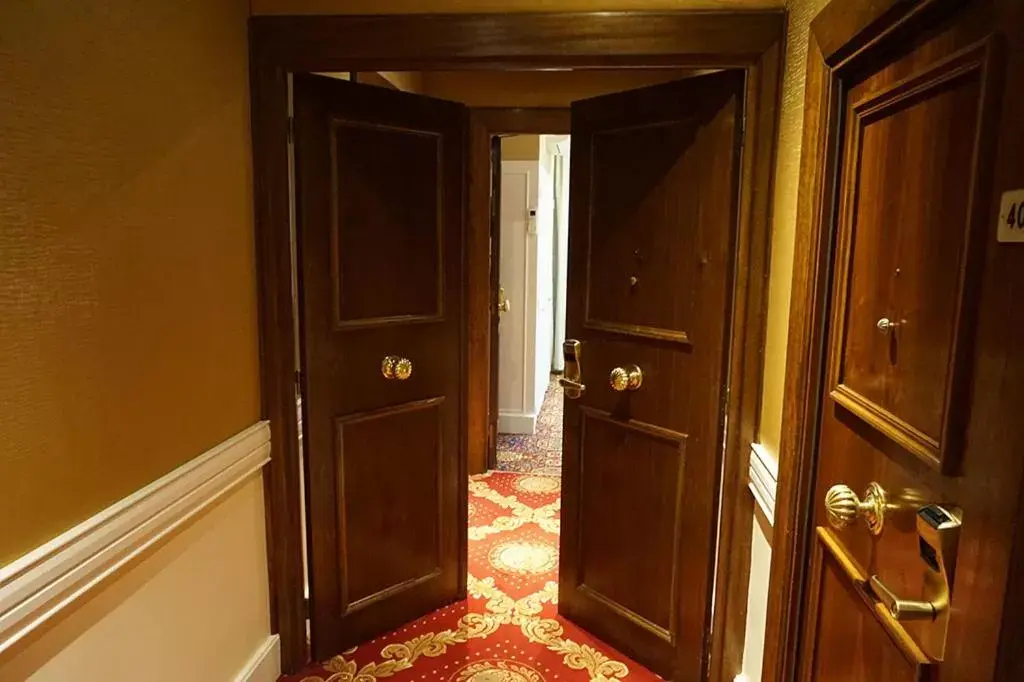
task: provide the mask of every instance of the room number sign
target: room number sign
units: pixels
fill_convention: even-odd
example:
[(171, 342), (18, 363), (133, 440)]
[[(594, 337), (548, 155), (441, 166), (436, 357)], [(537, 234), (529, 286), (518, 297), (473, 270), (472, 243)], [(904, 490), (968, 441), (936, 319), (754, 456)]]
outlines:
[(1000, 206), (998, 221), (997, 238), (998, 242), (1017, 242), (1024, 243), (1024, 189), (1018, 189), (1003, 193)]

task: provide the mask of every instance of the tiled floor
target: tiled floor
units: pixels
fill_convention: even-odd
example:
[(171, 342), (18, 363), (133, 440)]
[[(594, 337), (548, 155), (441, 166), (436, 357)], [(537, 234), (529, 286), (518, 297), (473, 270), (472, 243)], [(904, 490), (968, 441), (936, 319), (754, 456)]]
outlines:
[(499, 434), (496, 450), (497, 470), (502, 471), (560, 476), (561, 466), (563, 396), (556, 377), (551, 378), (538, 418), (536, 431), (534, 435), (511, 434)]

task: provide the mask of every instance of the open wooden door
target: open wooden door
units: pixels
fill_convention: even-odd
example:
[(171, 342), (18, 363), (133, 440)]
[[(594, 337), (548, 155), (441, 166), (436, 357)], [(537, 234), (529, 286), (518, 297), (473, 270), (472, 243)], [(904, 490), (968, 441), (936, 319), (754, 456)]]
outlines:
[(302, 381), (308, 490), (310, 594), (313, 657), (322, 659), (455, 600), (465, 591), (465, 545), (467, 482), (460, 432), (463, 384), (463, 156), (466, 114), (463, 105), (321, 77), (301, 75), (294, 82), (296, 185), (301, 312)]
[(559, 612), (666, 678), (702, 681), (711, 612), (719, 474), (723, 445), (724, 413), (744, 80), (743, 72), (722, 72), (574, 103), (572, 110), (572, 146), (566, 344), (563, 499), (559, 593)]
[[(1019, 154), (1024, 147), (1024, 124), (1011, 102), (1024, 76), (1024, 55), (1016, 38), (1024, 26), (1020, 2), (893, 4), (871, 24), (852, 10), (863, 5), (845, 0), (828, 6), (812, 26), (829, 58), (811, 53), (826, 89), (829, 130), (822, 133), (835, 150), (815, 158), (812, 165), (825, 170), (819, 221), (822, 261), (815, 286), (822, 295), (823, 372), (813, 397), (817, 419), (808, 421), (810, 496), (810, 546), (797, 669), (801, 682), (1017, 681), (1019, 674), (994, 673), (997, 655), (1020, 660), (1019, 603), (1004, 602), (1015, 527), (1020, 525), (1024, 317), (1024, 250), (1002, 238), (1011, 203), (1000, 214), (1000, 194), (1024, 186)], [(1001, 631), (1016, 623), (1000, 645)]]

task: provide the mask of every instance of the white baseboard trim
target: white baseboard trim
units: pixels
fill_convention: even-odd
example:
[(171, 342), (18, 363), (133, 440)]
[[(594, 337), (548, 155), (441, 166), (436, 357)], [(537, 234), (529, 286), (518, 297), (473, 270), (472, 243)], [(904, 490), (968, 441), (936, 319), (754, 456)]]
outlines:
[(0, 568), (0, 653), (10, 647), (144, 551), (210, 505), (269, 461), (271, 448), (269, 422), (257, 423), (11, 563)]
[(748, 484), (755, 500), (765, 515), (769, 523), (774, 527), (774, 518), (778, 477), (778, 465), (777, 458), (760, 443), (752, 443), (751, 447)]
[(533, 413), (507, 412), (503, 412), (499, 411), (498, 424), (498, 433), (533, 435), (536, 431), (536, 426), (537, 414)]
[(246, 665), (235, 678), (234, 682), (276, 682), (281, 675), (280, 642), (279, 634), (270, 636), (258, 649)]

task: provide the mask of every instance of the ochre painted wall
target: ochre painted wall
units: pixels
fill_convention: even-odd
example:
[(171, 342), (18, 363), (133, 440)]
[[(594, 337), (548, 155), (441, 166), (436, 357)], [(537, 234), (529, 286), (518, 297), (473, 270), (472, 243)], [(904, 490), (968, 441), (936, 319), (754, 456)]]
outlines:
[(501, 141), (501, 161), (538, 161), (540, 154), (540, 135), (515, 135), (513, 136), (503, 137)]
[(78, 3), (0, 2), (0, 416), (0, 566), (150, 482), (259, 419), (259, 402), (247, 63), (247, 0), (98, 0)]
[(377, 0), (251, 0), (252, 14), (379, 14), (524, 12), (658, 10), (700, 9), (709, 10), (746, 9), (783, 6), (782, 0), (388, 0), (384, 2)]
[(759, 441), (777, 458), (780, 438), (791, 285), (793, 273), (796, 215), (804, 110), (804, 94), (809, 28), (810, 21), (827, 4), (827, 0), (790, 0), (785, 62), (775, 176), (768, 313), (767, 317), (764, 377)]

